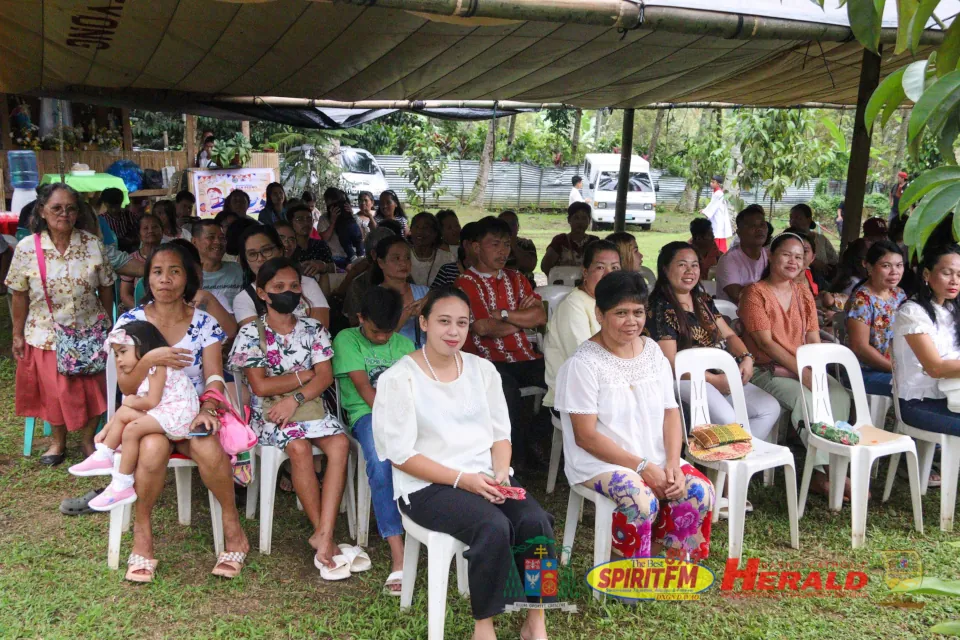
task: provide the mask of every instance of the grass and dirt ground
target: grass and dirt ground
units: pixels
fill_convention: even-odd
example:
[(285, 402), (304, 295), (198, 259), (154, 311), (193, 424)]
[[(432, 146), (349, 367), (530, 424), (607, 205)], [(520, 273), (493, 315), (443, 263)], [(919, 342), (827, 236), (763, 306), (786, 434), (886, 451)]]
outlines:
[[(66, 473), (66, 467), (82, 459), (76, 439), (69, 438), (68, 463), (52, 470), (39, 465), (36, 458), (48, 445), (38, 429), (32, 458), (22, 457), (23, 420), (14, 415), (14, 363), (0, 357), (0, 638), (315, 638), (396, 640), (427, 638), (426, 559), (421, 555), (413, 609), (399, 612), (398, 599), (380, 593), (389, 567), (389, 553), (372, 520), (369, 552), (375, 569), (341, 582), (325, 583), (312, 566), (308, 521), (297, 511), (293, 494), (278, 493), (272, 555), (257, 554), (258, 521), (241, 519), (254, 549), (240, 578), (229, 582), (210, 575), (214, 560), (206, 494), (196, 475), (193, 485), (193, 525), (178, 525), (172, 473), (154, 516), (155, 548), (160, 564), (154, 584), (132, 585), (106, 566), (107, 515), (64, 517), (56, 510), (60, 500), (106, 484), (102, 479), (77, 479)], [(708, 638), (712, 640), (767, 638), (928, 638), (931, 625), (960, 617), (960, 601), (930, 596), (914, 596), (911, 609), (884, 584), (883, 550), (914, 550), (921, 555), (925, 575), (956, 579), (960, 570), (956, 535), (939, 532), (939, 489), (931, 489), (923, 501), (925, 534), (914, 532), (907, 483), (899, 481), (888, 504), (879, 501), (886, 472), (885, 464), (873, 486), (865, 548), (854, 551), (850, 545), (850, 509), (830, 513), (823, 498), (811, 495), (800, 528), (800, 550), (791, 550), (782, 471), (778, 471), (776, 486), (767, 489), (756, 476), (749, 490), (755, 511), (746, 518), (743, 558), (759, 558), (763, 563), (815, 569), (823, 563), (838, 563), (866, 572), (870, 583), (855, 595), (833, 592), (823, 597), (782, 596), (775, 592), (728, 594), (720, 591), (728, 539), (725, 519), (713, 528), (712, 555), (705, 563), (718, 580), (699, 602), (597, 603), (584, 591), (575, 599), (579, 612), (548, 615), (551, 638), (572, 640)], [(545, 495), (545, 474), (522, 473), (519, 479), (556, 518), (556, 538), (562, 538), (568, 488), (561, 472), (555, 493)], [(685, 237), (688, 216), (658, 221), (652, 232), (637, 232), (647, 264), (654, 266), (657, 248), (667, 240)], [(473, 627), (468, 602), (457, 596), (451, 575), (445, 637), (468, 638)], [(541, 251), (551, 236), (566, 229), (562, 216), (535, 214), (521, 216), (522, 233), (534, 239)], [(591, 568), (593, 508), (587, 505), (573, 552), (573, 562), (579, 576)], [(499, 638), (518, 638), (521, 615), (505, 614), (497, 622)], [(5, 353), (9, 353), (10, 328), (3, 304), (0, 329)], [(348, 541), (345, 519), (340, 519), (336, 540)], [(132, 542), (124, 535), (121, 558), (125, 560)], [(798, 472), (803, 466), (803, 449), (795, 449)], [(479, 218), (480, 212), (464, 211), (462, 221)]]

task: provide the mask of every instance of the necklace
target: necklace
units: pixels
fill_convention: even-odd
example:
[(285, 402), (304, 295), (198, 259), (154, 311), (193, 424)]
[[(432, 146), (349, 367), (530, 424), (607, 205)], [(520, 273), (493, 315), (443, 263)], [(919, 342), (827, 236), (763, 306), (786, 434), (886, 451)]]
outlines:
[[(434, 369), (431, 364), (427, 355), (427, 349), (424, 347), (423, 352), (424, 359), (429, 369), (431, 374), (435, 381), (440, 382), (440, 381)], [(457, 380), (461, 375), (462, 371), (460, 359), (456, 353), (454, 357), (457, 370)]]

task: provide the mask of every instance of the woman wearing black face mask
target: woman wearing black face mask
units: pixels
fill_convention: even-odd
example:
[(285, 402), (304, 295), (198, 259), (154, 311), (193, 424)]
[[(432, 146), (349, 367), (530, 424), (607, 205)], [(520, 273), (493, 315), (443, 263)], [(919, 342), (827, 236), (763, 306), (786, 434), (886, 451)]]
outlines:
[[(267, 306), (266, 314), (243, 326), (239, 332), (230, 355), (229, 366), (245, 375), (252, 393), (251, 410), (251, 426), (258, 431), (261, 444), (282, 448), (290, 458), (293, 486), (315, 531), (308, 541), (316, 551), (314, 562), (325, 579), (340, 579), (344, 557), (333, 539), (333, 532), (344, 488), (349, 447), (343, 426), (323, 404), (323, 392), (333, 384), (331, 339), (327, 331), (316, 319), (294, 315), (302, 296), (301, 275), (298, 265), (290, 259), (279, 257), (266, 261), (257, 272), (256, 294)], [(322, 496), (314, 469), (312, 448), (315, 444), (327, 457)], [(302, 407), (301, 416), (308, 414), (310, 418), (294, 420), (296, 412)], [(263, 399), (269, 399), (269, 409)]]

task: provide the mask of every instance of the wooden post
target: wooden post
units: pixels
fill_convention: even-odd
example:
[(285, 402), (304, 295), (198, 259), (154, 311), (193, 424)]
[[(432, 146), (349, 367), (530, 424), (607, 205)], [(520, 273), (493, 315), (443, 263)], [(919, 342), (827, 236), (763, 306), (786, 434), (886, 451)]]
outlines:
[(241, 122), (241, 131), (244, 137), (250, 142), (250, 122), (245, 120)]
[(861, 233), (862, 209), (864, 200), (871, 142), (871, 135), (864, 121), (864, 114), (866, 106), (879, 81), (882, 50), (881, 44), (880, 54), (875, 54), (865, 49), (863, 53), (857, 103), (847, 176), (847, 186), (845, 199), (843, 233), (841, 251), (851, 242), (858, 238)]
[(617, 233), (625, 230), (625, 219), (630, 169), (630, 164), (632, 153), (634, 121), (635, 112), (633, 108), (624, 110), (621, 146), (621, 157), (618, 181), (614, 229)]
[(132, 127), (130, 121), (130, 110), (127, 108), (121, 108), (122, 145), (124, 151), (129, 152), (133, 150), (133, 140)]
[(16, 145), (11, 137), (11, 131), (10, 114), (7, 94), (0, 92), (0, 137), (0, 147), (7, 149), (17, 149)]
[(197, 133), (197, 116), (189, 115), (185, 115), (185, 134), (184, 147), (187, 157), (187, 165), (193, 168), (197, 155), (196, 139)]

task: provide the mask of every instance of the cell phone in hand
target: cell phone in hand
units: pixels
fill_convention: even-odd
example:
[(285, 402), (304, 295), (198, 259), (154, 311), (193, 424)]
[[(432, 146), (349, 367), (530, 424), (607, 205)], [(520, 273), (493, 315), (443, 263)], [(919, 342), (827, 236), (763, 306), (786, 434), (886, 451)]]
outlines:
[(526, 493), (525, 489), (519, 487), (505, 486), (499, 486), (495, 488), (504, 498), (518, 500), (524, 500), (526, 497)]
[(201, 430), (188, 432), (188, 437), (202, 437), (211, 435), (212, 432), (208, 429), (202, 428)]

